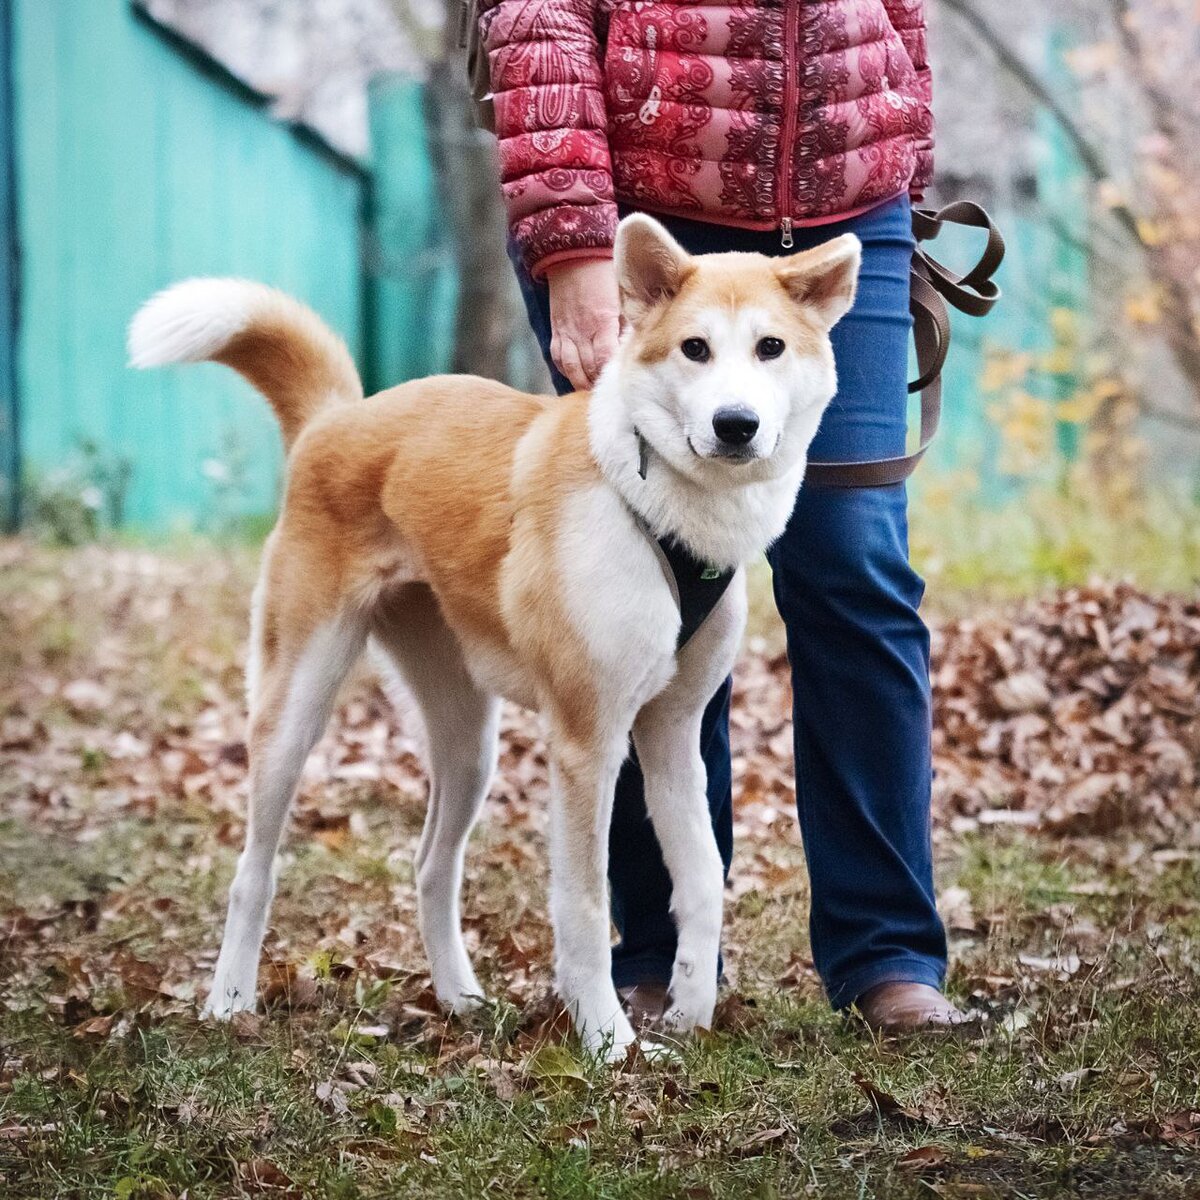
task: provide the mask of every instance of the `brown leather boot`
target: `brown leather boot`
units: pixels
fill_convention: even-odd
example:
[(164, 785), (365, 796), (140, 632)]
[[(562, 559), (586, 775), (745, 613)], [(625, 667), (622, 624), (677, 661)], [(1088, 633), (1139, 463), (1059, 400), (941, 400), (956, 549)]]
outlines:
[(886, 982), (868, 990), (856, 1003), (861, 1016), (872, 1031), (887, 1036), (900, 1036), (924, 1033), (958, 1034), (968, 1036), (978, 1034), (981, 1021), (978, 1013), (962, 1012), (933, 986), (910, 982)]
[(617, 989), (619, 998), (634, 1029), (639, 1032), (654, 1028), (666, 1012), (669, 1001), (669, 989), (667, 985), (655, 982), (645, 982)]

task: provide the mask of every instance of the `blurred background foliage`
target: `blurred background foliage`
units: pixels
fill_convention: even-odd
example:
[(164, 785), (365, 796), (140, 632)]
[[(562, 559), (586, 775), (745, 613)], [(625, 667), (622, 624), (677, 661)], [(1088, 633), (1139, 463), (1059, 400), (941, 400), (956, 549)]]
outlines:
[[(472, 126), (457, 38), (457, 0), (11, 0), (1, 5), (4, 237), (0, 285), (0, 481), (6, 521), (58, 541), (202, 533), (257, 538), (269, 522), (281, 475), (277, 436), (263, 405), (218, 368), (134, 376), (123, 368), (123, 327), (148, 293), (183, 275), (214, 273), (257, 276), (306, 298), (346, 335), (371, 388), (439, 370), (470, 370), (538, 390), (548, 386), (506, 262), (492, 139)], [(1016, 592), (1101, 574), (1134, 576), (1149, 586), (1191, 587), (1200, 574), (1200, 73), (1200, 11), (1193, 0), (928, 1), (938, 118), (938, 182), (930, 204), (974, 198), (991, 208), (1010, 240), (1002, 306), (986, 322), (957, 321), (943, 433), (913, 485), (913, 551), (930, 580), (954, 593)], [(967, 234), (937, 247), (939, 258), (967, 263), (975, 250)]]

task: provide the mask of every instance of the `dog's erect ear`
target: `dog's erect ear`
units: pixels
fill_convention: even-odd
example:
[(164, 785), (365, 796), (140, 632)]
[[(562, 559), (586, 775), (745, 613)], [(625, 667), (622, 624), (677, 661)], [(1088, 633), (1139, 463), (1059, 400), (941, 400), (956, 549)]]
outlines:
[(694, 268), (693, 260), (659, 223), (652, 218), (640, 213), (625, 217), (618, 226), (614, 249), (614, 258), (619, 289), (622, 315), (629, 324), (635, 324), (655, 305), (676, 295)]
[(832, 328), (850, 308), (854, 301), (861, 262), (861, 242), (852, 234), (846, 234), (812, 249), (777, 261), (776, 270), (778, 277), (795, 302), (814, 312), (826, 328)]

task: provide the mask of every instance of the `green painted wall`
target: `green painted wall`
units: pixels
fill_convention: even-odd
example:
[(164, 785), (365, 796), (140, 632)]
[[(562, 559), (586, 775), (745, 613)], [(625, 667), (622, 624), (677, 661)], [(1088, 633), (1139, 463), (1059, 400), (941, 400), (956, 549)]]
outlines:
[(12, 141), (11, 0), (0, 0), (0, 533), (16, 529), (20, 520), (18, 478), (19, 473), (18, 402), (16, 387), (15, 339), (17, 292), (17, 249), (13, 216), (15, 201), (15, 178)]
[(13, 0), (19, 234), (22, 248), (22, 309), (18, 353), (23, 470), (51, 470), (85, 436), (134, 463), (126, 520), (132, 528), (159, 529), (210, 523), (220, 504), (204, 463), (240, 455), (249, 485), (232, 499), (242, 513), (268, 512), (276, 502), (281, 460), (278, 433), (266, 405), (233, 373), (208, 365), (139, 374), (124, 368), (124, 329), (137, 306), (156, 290), (177, 279), (203, 274), (243, 275), (282, 287), (313, 305), (357, 350), (363, 345), (359, 223), (365, 178), (308, 143), (196, 67), (119, 0)]
[(380, 389), (404, 380), (447, 371), (451, 365), (458, 290), (455, 263), (439, 220), (439, 204), (423, 111), (424, 89), (421, 82), (390, 73), (373, 79), (369, 91), (373, 178), (370, 250), (366, 257), (371, 318), (373, 386)]

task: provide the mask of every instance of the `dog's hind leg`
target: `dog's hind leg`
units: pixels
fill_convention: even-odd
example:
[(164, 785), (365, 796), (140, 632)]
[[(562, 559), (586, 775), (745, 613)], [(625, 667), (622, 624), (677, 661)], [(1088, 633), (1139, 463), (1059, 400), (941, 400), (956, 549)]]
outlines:
[(486, 796), (496, 761), (500, 701), (477, 687), (468, 672), (459, 643), (443, 619), (436, 600), (428, 589), (420, 585), (406, 588), (395, 601), (384, 605), (371, 632), (397, 669), (420, 707), (428, 739), (429, 799), (426, 819), (416, 858), (419, 923), (438, 1000), (449, 1010), (462, 1013), (478, 1005), (483, 996), (461, 936), (460, 899), (466, 844)]
[(287, 587), (297, 581), (298, 564), (285, 565), (279, 579), (272, 576), (270, 554), (252, 620), (249, 756), (250, 790), (247, 837), (230, 893), (225, 931), (205, 1012), (220, 1018), (254, 1008), (259, 957), (274, 889), (275, 856), (291, 802), (308, 755), (325, 728), (341, 683), (364, 647), (367, 626), (361, 614), (314, 602), (311, 585), (301, 597)]

